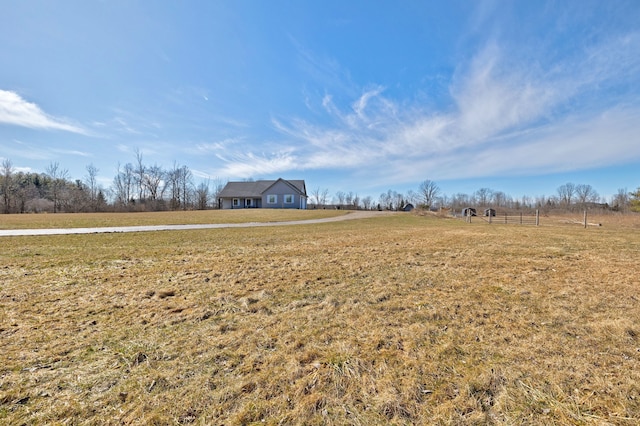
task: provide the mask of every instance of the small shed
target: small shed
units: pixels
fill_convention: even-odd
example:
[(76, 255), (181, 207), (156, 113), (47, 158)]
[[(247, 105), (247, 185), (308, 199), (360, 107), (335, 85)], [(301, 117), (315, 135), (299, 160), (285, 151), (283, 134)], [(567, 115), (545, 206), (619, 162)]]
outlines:
[(484, 210), (484, 216), (489, 217), (495, 217), (496, 215), (496, 210), (491, 208), (488, 208)]
[(402, 211), (409, 212), (413, 210), (414, 210), (414, 205), (410, 203), (406, 203), (402, 208)]
[(468, 207), (463, 209), (462, 210), (462, 216), (466, 217), (467, 216), (477, 216), (477, 213), (475, 208)]

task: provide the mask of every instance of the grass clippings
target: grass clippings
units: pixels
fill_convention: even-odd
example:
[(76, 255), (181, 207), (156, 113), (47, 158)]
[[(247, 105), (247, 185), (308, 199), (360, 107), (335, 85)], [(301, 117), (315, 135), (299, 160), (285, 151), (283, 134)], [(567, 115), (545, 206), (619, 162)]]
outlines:
[(500, 226), (406, 214), (364, 220), (271, 228), (246, 228), (128, 234), (10, 237), (2, 238), (0, 276), (0, 423), (9, 424), (461, 424), (638, 424), (640, 417), (640, 273), (640, 234), (625, 226), (609, 225), (587, 229), (571, 226)]

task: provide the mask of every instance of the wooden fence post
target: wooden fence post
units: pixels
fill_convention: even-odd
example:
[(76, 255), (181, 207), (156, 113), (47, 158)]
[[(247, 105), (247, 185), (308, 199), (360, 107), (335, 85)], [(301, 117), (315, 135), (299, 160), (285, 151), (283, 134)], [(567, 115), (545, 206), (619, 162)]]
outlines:
[(539, 226), (539, 209), (536, 209), (536, 226)]
[(584, 213), (584, 228), (587, 228), (587, 211), (585, 208)]

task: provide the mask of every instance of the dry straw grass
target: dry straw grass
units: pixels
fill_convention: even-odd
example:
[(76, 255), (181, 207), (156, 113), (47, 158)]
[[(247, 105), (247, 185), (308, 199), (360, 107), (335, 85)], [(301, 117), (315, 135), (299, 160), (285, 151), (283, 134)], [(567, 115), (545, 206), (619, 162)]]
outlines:
[(344, 215), (346, 211), (328, 210), (308, 210), (274, 209), (264, 210), (248, 209), (240, 210), (170, 211), (164, 212), (106, 213), (80, 214), (76, 213), (42, 214), (18, 214), (2, 215), (0, 223), (0, 229), (27, 229), (60, 228), (103, 227), (122, 226), (184, 224), (244, 223), (249, 222), (271, 222), (293, 220), (317, 219)]
[(0, 424), (357, 424), (593, 424), (636, 425), (640, 418), (640, 270), (640, 233), (628, 231), (635, 224), (584, 229), (578, 226), (501, 226), (406, 214), (364, 220), (288, 227), (143, 233), (3, 238), (0, 254)]

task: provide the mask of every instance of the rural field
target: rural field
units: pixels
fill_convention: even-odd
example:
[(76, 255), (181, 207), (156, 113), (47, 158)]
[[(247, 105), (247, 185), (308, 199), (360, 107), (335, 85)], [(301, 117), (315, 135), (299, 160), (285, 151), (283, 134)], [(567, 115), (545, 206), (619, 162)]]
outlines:
[[(541, 226), (501, 225), (406, 213), (357, 220), (283, 227), (242, 228), (114, 234), (0, 237), (0, 424), (267, 424), (380, 425), (387, 424), (486, 425), (639, 425), (640, 417), (640, 216), (589, 217), (604, 226), (583, 228), (562, 218), (541, 218)], [(28, 215), (0, 217), (1, 228), (72, 227), (175, 223), (295, 220), (342, 214), (338, 212), (188, 212), (173, 216), (160, 214), (104, 215)]]
[(45, 214), (16, 214), (0, 216), (0, 230), (9, 229), (77, 228), (92, 227), (132, 226), (185, 224), (189, 225), (196, 224), (236, 223), (264, 221), (269, 222), (295, 220), (318, 219), (342, 215), (345, 211), (329, 210), (272, 210), (268, 212), (248, 209), (243, 210), (195, 211), (173, 211), (146, 213), (95, 213), (87, 214), (67, 213)]

